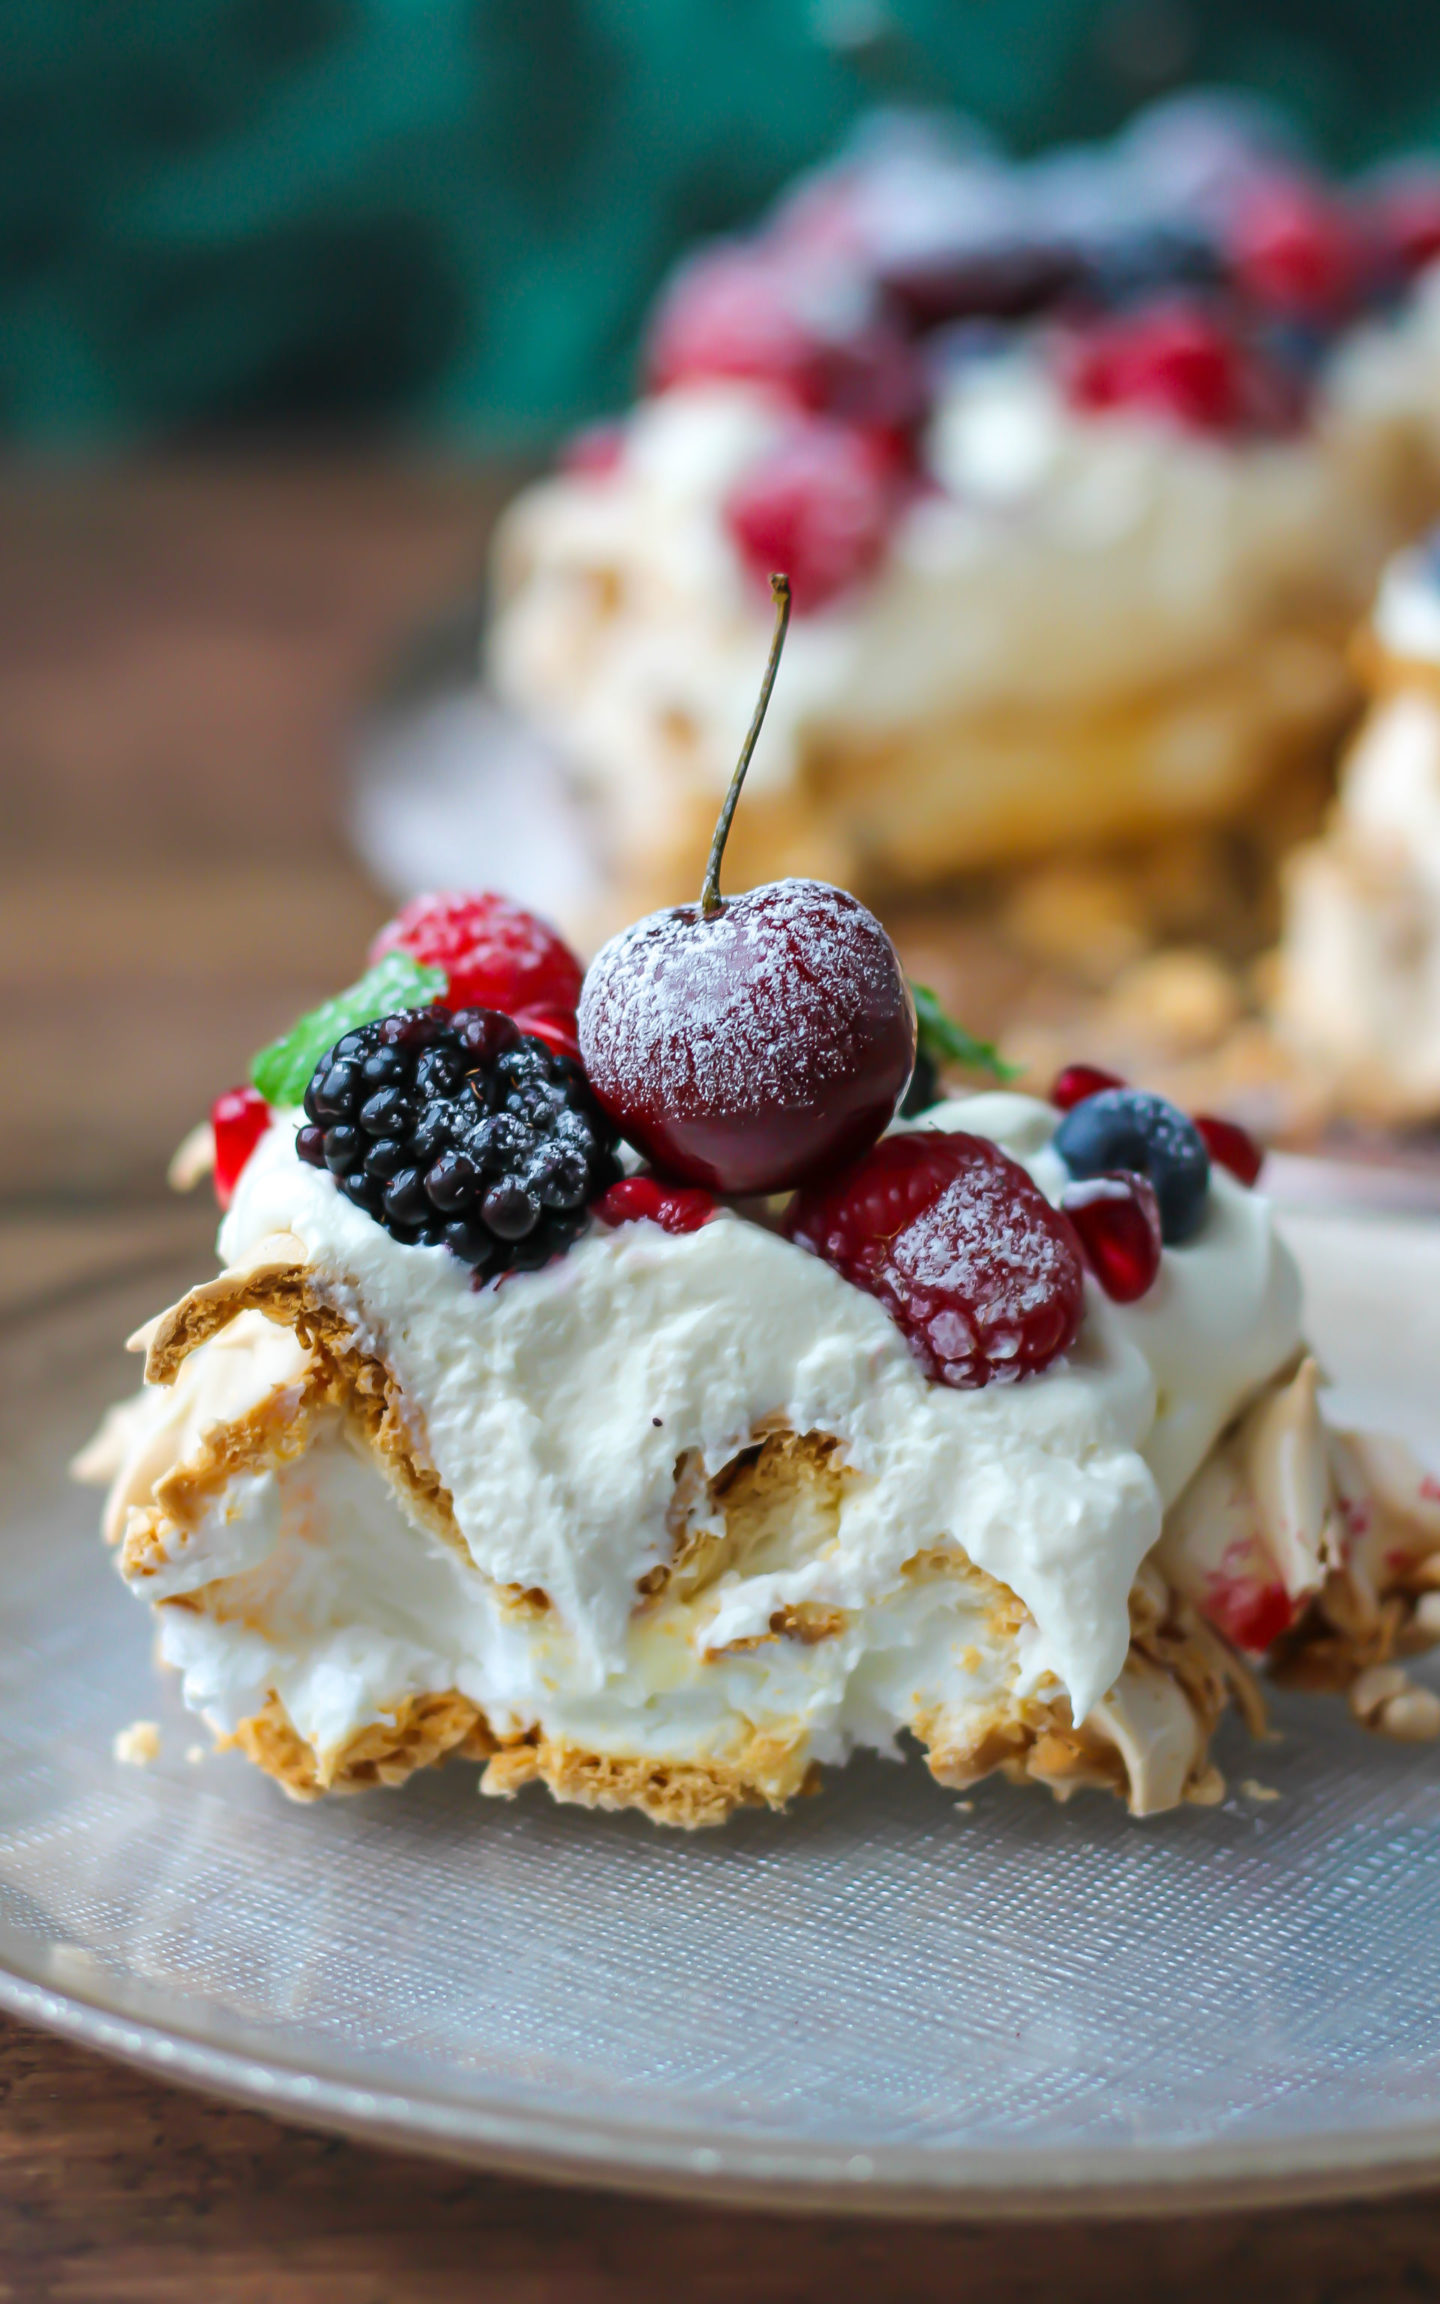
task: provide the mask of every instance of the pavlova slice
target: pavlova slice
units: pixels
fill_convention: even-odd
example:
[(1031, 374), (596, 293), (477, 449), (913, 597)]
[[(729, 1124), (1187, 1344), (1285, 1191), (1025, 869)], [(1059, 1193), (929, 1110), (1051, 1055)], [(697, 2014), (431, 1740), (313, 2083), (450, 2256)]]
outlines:
[[(1440, 1518), (1410, 1463), (1327, 1435), (1301, 1339), (1299, 1287), (1240, 1134), (1076, 1068), (1046, 1102), (1001, 1090), (923, 1104), (936, 1040), (918, 1054), (913, 1000), (881, 925), (843, 890), (796, 880), (720, 897), (722, 828), (701, 902), (638, 923), (602, 951), (585, 979), (548, 931), (495, 898), (430, 900), (402, 916), (370, 976), (259, 1059), (255, 1086), (221, 1102), (215, 1132), (224, 1268), (142, 1331), (147, 1388), (111, 1417), (82, 1468), (112, 1482), (105, 1529), (193, 1709), (298, 1796), (395, 1782), (449, 1754), (481, 1761), (492, 1794), (541, 1778), (560, 1797), (697, 1826), (750, 1802), (780, 1806), (855, 1749), (917, 1744), (941, 1783), (962, 1788), (995, 1769), (1053, 1787), (1112, 1786), (1141, 1814), (1220, 1793), (1209, 1739), (1232, 1694), (1255, 1717), (1247, 1650), (1343, 1684), (1419, 1639)], [(1427, 1699), (1393, 1669), (1370, 1707), (1403, 1733), (1423, 1732)]]

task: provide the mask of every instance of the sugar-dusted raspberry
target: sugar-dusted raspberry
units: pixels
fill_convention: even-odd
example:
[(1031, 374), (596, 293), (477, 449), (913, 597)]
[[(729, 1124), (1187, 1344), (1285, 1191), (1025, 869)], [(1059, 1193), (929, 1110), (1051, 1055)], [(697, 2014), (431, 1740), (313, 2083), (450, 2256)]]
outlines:
[(823, 344), (800, 313), (796, 277), (763, 250), (727, 244), (698, 253), (679, 269), (665, 289), (652, 323), (645, 361), (647, 385), (654, 392), (708, 379), (735, 378), (771, 384), (807, 406), (818, 406), (824, 397)]
[(797, 614), (820, 610), (873, 571), (881, 559), (902, 492), (902, 477), (891, 435), (824, 417), (796, 421), (771, 452), (742, 476), (725, 505), (726, 524), (755, 587), (768, 590), (770, 572), (780, 568), (788, 573)]
[(246, 1085), (223, 1092), (212, 1104), (210, 1118), (214, 1141), (213, 1185), (221, 1209), (228, 1209), (243, 1169), (271, 1121), (270, 1106), (254, 1087)]
[(798, 1194), (786, 1225), (791, 1236), (884, 1304), (930, 1377), (958, 1388), (1013, 1381), (1042, 1371), (1074, 1342), (1083, 1308), (1083, 1263), (1070, 1220), (1048, 1202), (1027, 1171), (988, 1139), (957, 1132), (918, 1130), (886, 1138), (854, 1166), (827, 1184)]
[(484, 1006), (512, 1015), (531, 1009), (556, 1010), (573, 1018), (583, 974), (578, 959), (550, 926), (506, 897), (492, 892), (443, 892), (416, 897), (379, 932), (368, 955), (372, 964), (392, 950), (403, 951), (421, 963), (441, 967), (449, 980), (444, 1005), (453, 1010)]
[(594, 1205), (593, 1215), (612, 1228), (647, 1219), (670, 1233), (685, 1234), (700, 1229), (716, 1212), (719, 1204), (713, 1195), (701, 1188), (668, 1184), (647, 1171), (617, 1180)]

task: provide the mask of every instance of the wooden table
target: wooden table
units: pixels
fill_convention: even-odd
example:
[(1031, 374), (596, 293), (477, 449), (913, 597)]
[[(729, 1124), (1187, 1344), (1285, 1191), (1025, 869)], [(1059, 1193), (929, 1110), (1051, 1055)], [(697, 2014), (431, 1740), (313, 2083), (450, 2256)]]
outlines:
[[(0, 483), (0, 1074), (0, 1309), (130, 1254), (165, 1218), (160, 1180), (166, 1154), (212, 1093), (242, 1075), (250, 1048), (355, 964), (382, 904), (344, 853), (336, 827), (347, 728), (368, 685), (421, 618), (444, 615), (477, 582), (496, 474), (310, 463), (13, 476)], [(447, 2304), (465, 2297), (505, 2304), (879, 2298), (1130, 2299), (1262, 2304), (1440, 2296), (1440, 2207), (1432, 2200), (1143, 2224), (925, 2227), (705, 2211), (493, 2180), (312, 2134), (165, 2087), (0, 2019), (0, 2299), (192, 2304)]]

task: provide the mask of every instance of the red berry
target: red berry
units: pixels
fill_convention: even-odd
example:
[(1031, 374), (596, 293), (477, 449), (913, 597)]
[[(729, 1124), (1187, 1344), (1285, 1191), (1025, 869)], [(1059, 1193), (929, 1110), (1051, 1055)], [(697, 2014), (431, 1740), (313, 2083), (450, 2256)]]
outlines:
[(788, 572), (797, 614), (817, 611), (874, 571), (882, 557), (902, 489), (893, 440), (880, 432), (817, 417), (798, 423), (733, 489), (725, 507), (726, 523), (749, 575), (758, 587), (767, 589), (771, 570)]
[(696, 903), (657, 913), (621, 932), (602, 949), (587, 974), (579, 1010), (580, 1048), (593, 1091), (622, 1134), (662, 1171), (723, 1193), (783, 1191), (867, 1149), (887, 1126), (909, 1081), (917, 1047), (914, 1007), (893, 946), (879, 922), (854, 896), (820, 882), (789, 878), (728, 899), (710, 919)]
[(718, 1204), (713, 1195), (703, 1189), (665, 1184), (651, 1173), (641, 1173), (623, 1178), (612, 1185), (594, 1205), (594, 1214), (611, 1228), (646, 1219), (656, 1223), (669, 1233), (682, 1234), (698, 1230), (716, 1211)]
[(1101, 1068), (1082, 1063), (1067, 1065), (1057, 1076), (1050, 1090), (1049, 1101), (1064, 1113), (1091, 1095), (1112, 1088), (1124, 1088), (1127, 1084), (1122, 1077)]
[(1050, 1204), (1026, 1170), (987, 1139), (960, 1133), (919, 1130), (885, 1138), (848, 1172), (797, 1196), (786, 1226), (792, 1237), (884, 1304), (930, 1377), (961, 1388), (1016, 1380), (1044, 1369), (1075, 1340), (1083, 1307), (1083, 1268), (1079, 1245), (1068, 1217)]
[(1351, 308), (1360, 286), (1364, 263), (1363, 240), (1350, 216), (1323, 189), (1302, 180), (1281, 177), (1254, 185), (1236, 210), (1229, 232), (1229, 263), (1235, 283), (1259, 305), (1293, 318), (1337, 321)]
[(1373, 208), (1372, 225), (1380, 250), (1391, 258), (1404, 276), (1413, 276), (1440, 256), (1440, 174), (1419, 165), (1404, 169), (1380, 189)]
[(573, 1015), (583, 978), (580, 963), (553, 929), (505, 896), (494, 893), (443, 892), (416, 897), (378, 933), (369, 955), (372, 964), (389, 951), (402, 950), (418, 961), (444, 969), (449, 985), (443, 1004), (452, 1010), (480, 1006), (513, 1015), (520, 1009), (545, 1008)]
[(1196, 1114), (1193, 1123), (1213, 1161), (1226, 1168), (1245, 1186), (1253, 1186), (1258, 1180), (1264, 1162), (1264, 1152), (1247, 1130), (1238, 1124), (1215, 1116)]
[(1128, 1171), (1117, 1171), (1071, 1184), (1064, 1192), (1061, 1205), (1074, 1226), (1090, 1266), (1109, 1298), (1120, 1303), (1132, 1303), (1146, 1294), (1159, 1274), (1162, 1249), (1161, 1217), (1155, 1191), (1148, 1178)]
[(1095, 412), (1137, 406), (1198, 431), (1225, 432), (1237, 429), (1247, 419), (1250, 395), (1243, 354), (1231, 336), (1206, 309), (1177, 299), (1095, 326), (1073, 347), (1066, 381), (1075, 405)]
[(795, 277), (762, 251), (730, 245), (701, 254), (681, 268), (662, 295), (652, 326), (646, 356), (648, 389), (658, 393), (680, 384), (716, 378), (746, 379), (776, 385), (806, 406), (818, 406), (824, 397), (823, 348), (815, 333), (799, 316)]
[(241, 1174), (254, 1149), (271, 1124), (270, 1106), (254, 1087), (246, 1085), (222, 1093), (212, 1104), (210, 1117), (214, 1140), (213, 1185), (220, 1208), (228, 1210)]
[(625, 440), (625, 427), (617, 421), (605, 421), (586, 426), (571, 436), (560, 451), (560, 467), (568, 473), (597, 478), (606, 476), (616, 469), (623, 455)]

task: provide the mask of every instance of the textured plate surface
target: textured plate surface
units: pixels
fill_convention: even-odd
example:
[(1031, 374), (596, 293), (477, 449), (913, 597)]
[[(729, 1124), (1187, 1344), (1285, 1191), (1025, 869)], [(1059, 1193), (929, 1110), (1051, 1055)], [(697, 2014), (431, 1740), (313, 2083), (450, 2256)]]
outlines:
[[(915, 1764), (858, 1763), (784, 1818), (744, 1816), (717, 1834), (668, 1837), (636, 1818), (476, 1800), (474, 1769), (457, 1767), (406, 1789), (300, 1810), (234, 1758), (192, 1757), (197, 1734), (151, 1670), (147, 1621), (100, 1555), (93, 1497), (65, 1486), (61, 1461), (131, 1374), (116, 1340), (194, 1274), (161, 1269), (32, 1311), (0, 1353), (7, 1489), (0, 1543), (0, 2001), (104, 2048), (299, 2115), (473, 2158), (608, 2182), (876, 2208), (1024, 2213), (1357, 2189), (1440, 2172), (1440, 1750), (1369, 1740), (1333, 1704), (1281, 1697), (1273, 1743), (1224, 1734), (1227, 1804), (1135, 1825), (1108, 1801), (986, 1787), (959, 1804)], [(1312, 1329), (1347, 1411), (1402, 1429), (1440, 1461), (1440, 1226), (1307, 1209), (1288, 1220), (1311, 1287)], [(111, 1738), (138, 1715), (161, 1723), (161, 1757), (143, 1771), (114, 1761)]]

